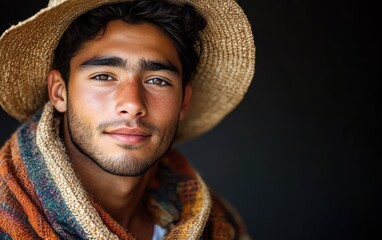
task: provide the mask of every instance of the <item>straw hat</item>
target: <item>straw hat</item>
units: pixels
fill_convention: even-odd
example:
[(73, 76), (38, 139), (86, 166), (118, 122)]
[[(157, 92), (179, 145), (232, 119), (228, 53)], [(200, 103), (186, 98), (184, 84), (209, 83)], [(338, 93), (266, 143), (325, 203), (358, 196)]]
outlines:
[[(170, 0), (176, 3), (187, 2), (195, 6), (207, 21), (207, 26), (200, 36), (203, 42), (203, 52), (197, 69), (197, 73), (192, 80), (193, 84), (193, 95), (187, 117), (180, 124), (176, 141), (182, 141), (195, 137), (209, 130), (215, 126), (239, 104), (247, 90), (253, 77), (255, 61), (255, 49), (253, 37), (250, 25), (242, 9), (234, 0)], [(0, 39), (0, 89), (1, 93), (0, 104), (8, 114), (20, 121), (25, 120), (48, 101), (46, 77), (52, 65), (53, 55), (54, 50), (62, 34), (73, 20), (81, 14), (106, 3), (119, 2), (123, 0), (50, 0), (49, 5), (32, 17), (12, 27), (3, 33)]]

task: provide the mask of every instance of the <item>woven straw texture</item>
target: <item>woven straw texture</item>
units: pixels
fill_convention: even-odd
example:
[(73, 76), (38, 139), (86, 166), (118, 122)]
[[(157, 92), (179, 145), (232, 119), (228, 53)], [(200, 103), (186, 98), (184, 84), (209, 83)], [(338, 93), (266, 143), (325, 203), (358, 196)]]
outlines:
[[(215, 126), (240, 103), (249, 86), (254, 74), (255, 58), (255, 49), (253, 37), (249, 22), (240, 6), (234, 0), (176, 0), (175, 3), (187, 2), (195, 6), (198, 10), (207, 20), (207, 27), (201, 34), (204, 49), (196, 75), (192, 78), (193, 94), (187, 117), (180, 124), (176, 141), (180, 142), (197, 136), (209, 130)], [(89, 10), (104, 4), (112, 2), (121, 2), (121, 0), (93, 0), (89, 1), (79, 0), (51, 0), (48, 7), (42, 10), (32, 17), (7, 30), (0, 38), (0, 87), (1, 91), (0, 104), (7, 113), (20, 121), (25, 120), (48, 101), (46, 77), (51, 68), (54, 50), (61, 36), (67, 27), (76, 17)]]

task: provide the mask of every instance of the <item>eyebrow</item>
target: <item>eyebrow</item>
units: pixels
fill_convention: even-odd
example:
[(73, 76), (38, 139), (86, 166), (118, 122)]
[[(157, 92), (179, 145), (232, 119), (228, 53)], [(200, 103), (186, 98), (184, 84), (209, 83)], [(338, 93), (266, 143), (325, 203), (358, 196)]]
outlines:
[[(80, 66), (81, 69), (85, 69), (89, 67), (106, 66), (122, 68), (127, 70), (133, 67), (129, 66), (127, 61), (119, 57), (111, 56), (107, 56), (105, 57), (94, 57), (82, 63)], [(140, 59), (138, 66), (138, 71), (168, 71), (176, 75), (180, 75), (180, 70), (173, 64), (169, 61), (152, 60)]]
[(94, 57), (84, 62), (80, 65), (80, 68), (84, 68), (100, 66), (108, 66), (121, 68), (125, 68), (126, 66), (126, 60), (125, 62), (122, 58), (116, 57)]

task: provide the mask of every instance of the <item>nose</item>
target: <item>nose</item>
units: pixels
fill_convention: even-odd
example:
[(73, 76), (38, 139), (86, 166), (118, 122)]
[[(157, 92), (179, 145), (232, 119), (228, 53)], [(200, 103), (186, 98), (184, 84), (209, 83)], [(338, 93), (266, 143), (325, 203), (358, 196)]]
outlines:
[(116, 112), (119, 116), (132, 119), (138, 117), (142, 117), (146, 115), (146, 108), (144, 96), (144, 91), (142, 86), (138, 83), (129, 81), (128, 83), (122, 84), (118, 87), (117, 92), (117, 97)]

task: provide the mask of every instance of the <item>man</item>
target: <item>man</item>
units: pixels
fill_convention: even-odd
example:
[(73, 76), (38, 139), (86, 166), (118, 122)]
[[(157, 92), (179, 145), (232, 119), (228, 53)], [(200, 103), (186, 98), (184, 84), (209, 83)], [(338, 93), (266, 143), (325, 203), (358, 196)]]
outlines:
[(184, 141), (201, 134), (214, 126), (240, 102), (253, 76), (254, 62), (254, 47), (252, 33), (245, 15), (235, 1), (168, 1), (142, 0), (125, 2), (100, 0), (87, 1), (65, 0), (51, 0), (48, 7), (29, 19), (7, 30), (0, 39), (1, 106), (12, 116), (24, 123), (0, 150), (0, 239), (243, 239), (248, 238), (239, 216), (225, 201), (211, 192), (197, 173), (181, 155), (171, 149), (172, 143)]

